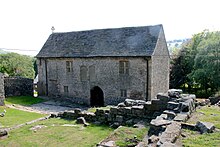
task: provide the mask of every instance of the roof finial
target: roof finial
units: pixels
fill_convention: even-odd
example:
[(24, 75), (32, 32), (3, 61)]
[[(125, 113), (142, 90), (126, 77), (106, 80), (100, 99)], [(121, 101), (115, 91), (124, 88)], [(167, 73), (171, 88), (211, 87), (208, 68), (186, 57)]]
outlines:
[(54, 33), (55, 27), (53, 25), (51, 29), (52, 31), (52, 33)]

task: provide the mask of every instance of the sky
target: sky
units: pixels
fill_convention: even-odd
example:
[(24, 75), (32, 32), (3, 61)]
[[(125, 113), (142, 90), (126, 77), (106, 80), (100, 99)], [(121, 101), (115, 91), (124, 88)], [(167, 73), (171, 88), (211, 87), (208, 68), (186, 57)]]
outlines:
[(109, 28), (144, 26), (162, 24), (165, 32), (166, 40), (182, 39), (192, 37), (192, 35), (207, 29), (211, 31), (220, 31), (220, 21), (219, 17), (220, 11), (219, 4), (220, 6), (220, 1), (216, 0), (61, 0), (0, 0), (0, 48), (6, 48), (4, 50), (17, 52), (23, 54), (35, 56), (40, 50), (51, 33), (51, 27), (55, 26), (55, 32), (65, 32), (85, 30)]

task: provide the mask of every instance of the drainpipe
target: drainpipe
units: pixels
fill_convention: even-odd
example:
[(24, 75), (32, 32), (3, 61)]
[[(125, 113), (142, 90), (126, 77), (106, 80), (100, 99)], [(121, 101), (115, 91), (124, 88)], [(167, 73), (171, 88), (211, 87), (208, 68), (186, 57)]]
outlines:
[(147, 102), (149, 98), (148, 94), (149, 95), (148, 91), (149, 81), (149, 66), (148, 59), (146, 59), (146, 67), (147, 65), (146, 69), (147, 68), (146, 81), (146, 100)]
[(48, 96), (48, 80), (47, 67), (47, 59), (45, 59), (45, 70), (46, 84), (46, 96)]

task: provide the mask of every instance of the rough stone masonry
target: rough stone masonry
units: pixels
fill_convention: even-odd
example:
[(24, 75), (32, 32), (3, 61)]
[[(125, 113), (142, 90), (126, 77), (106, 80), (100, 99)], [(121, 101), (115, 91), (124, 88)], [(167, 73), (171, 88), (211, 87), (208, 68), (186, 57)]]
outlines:
[(4, 92), (4, 76), (1, 72), (0, 74), (0, 106), (3, 106), (4, 104), (5, 95)]

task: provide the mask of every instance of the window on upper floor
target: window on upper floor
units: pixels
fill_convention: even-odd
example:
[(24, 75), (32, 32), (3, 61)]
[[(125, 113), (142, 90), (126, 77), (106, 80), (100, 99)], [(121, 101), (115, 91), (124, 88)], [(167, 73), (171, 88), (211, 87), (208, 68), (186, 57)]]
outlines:
[(73, 70), (73, 65), (72, 61), (66, 61), (66, 71), (68, 72), (72, 72)]
[(129, 62), (127, 61), (119, 61), (119, 74), (127, 74), (128, 76), (129, 72)]
[(95, 67), (94, 65), (90, 66), (89, 67), (89, 78), (90, 82), (95, 82), (96, 80)]
[(80, 69), (80, 77), (81, 81), (87, 81), (87, 67), (85, 66), (81, 66)]

